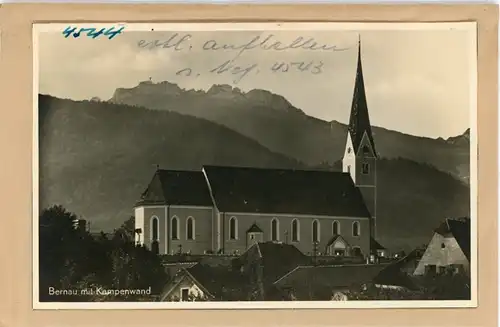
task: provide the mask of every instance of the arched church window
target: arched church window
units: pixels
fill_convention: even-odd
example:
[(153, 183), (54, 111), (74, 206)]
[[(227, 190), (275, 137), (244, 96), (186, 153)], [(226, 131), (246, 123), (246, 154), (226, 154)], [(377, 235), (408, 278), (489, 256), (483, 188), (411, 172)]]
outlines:
[(364, 155), (369, 155), (370, 153), (370, 148), (366, 145), (364, 145), (362, 149)]
[(359, 236), (360, 234), (360, 228), (359, 221), (358, 223), (357, 221), (353, 223), (352, 228), (352, 235), (355, 236)]
[(229, 239), (234, 240), (238, 239), (237, 238), (237, 222), (236, 217), (231, 217), (229, 223), (230, 230), (229, 233)]
[(351, 167), (349, 164), (347, 167), (347, 172), (350, 173), (351, 171)]
[(278, 233), (279, 225), (278, 221), (275, 217), (271, 222), (271, 240), (274, 241), (278, 241), (279, 231)]
[(154, 241), (158, 240), (158, 218), (155, 216), (153, 216), (151, 220), (151, 240)]
[(178, 240), (179, 238), (179, 232), (178, 219), (177, 217), (173, 217), (171, 223), (171, 239), (174, 240)]
[(295, 242), (299, 241), (299, 221), (296, 219), (295, 218), (292, 222), (292, 241)]
[(195, 223), (193, 217), (188, 217), (187, 221), (186, 222), (186, 238), (189, 240), (194, 240), (195, 230)]
[(339, 235), (340, 233), (340, 225), (338, 221), (334, 221), (332, 224), (332, 231), (333, 235)]
[(314, 220), (312, 224), (312, 238), (313, 242), (319, 242), (319, 224), (318, 220)]

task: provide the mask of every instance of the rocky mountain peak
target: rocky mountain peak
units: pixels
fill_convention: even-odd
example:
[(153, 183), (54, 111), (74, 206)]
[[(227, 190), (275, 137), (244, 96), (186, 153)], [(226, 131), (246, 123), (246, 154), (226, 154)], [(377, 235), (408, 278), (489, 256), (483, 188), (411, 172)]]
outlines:
[(226, 101), (235, 102), (250, 106), (258, 106), (280, 111), (304, 113), (301, 110), (295, 107), (287, 100), (283, 96), (275, 94), (269, 91), (260, 89), (255, 89), (245, 92), (238, 88), (227, 84), (214, 84), (206, 91), (198, 91), (191, 89), (188, 90), (180, 88), (177, 84), (166, 81), (155, 83), (150, 80), (140, 82), (137, 86), (130, 88), (120, 88), (116, 89), (110, 101), (116, 103), (131, 104), (135, 104), (136, 100), (142, 97), (147, 98), (155, 97), (167, 102), (173, 100), (178, 101), (186, 96), (206, 97), (205, 100), (216, 99)]
[(470, 128), (467, 128), (465, 132), (460, 135), (452, 137), (449, 137), (446, 141), (447, 143), (460, 146), (468, 146), (470, 143)]

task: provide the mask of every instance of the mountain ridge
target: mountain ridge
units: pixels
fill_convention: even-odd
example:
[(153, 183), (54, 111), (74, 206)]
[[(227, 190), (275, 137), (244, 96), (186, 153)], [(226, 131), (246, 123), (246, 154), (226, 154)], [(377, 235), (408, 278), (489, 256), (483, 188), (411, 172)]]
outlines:
[[(257, 142), (223, 126), (207, 120), (172, 112), (93, 101), (75, 101), (39, 95), (40, 145), (40, 209), (59, 204), (92, 222), (93, 229), (112, 230), (133, 214), (133, 207), (151, 179), (157, 164), (163, 169), (199, 170), (204, 165), (252, 166), (265, 168), (321, 169), (271, 151)], [(387, 247), (420, 244), (426, 241), (430, 231), (446, 216), (466, 216), (469, 209), (469, 188), (453, 177), (430, 166), (401, 158), (386, 159), (382, 158), (377, 166), (380, 208), (378, 216), (381, 242)], [(325, 165), (324, 169), (339, 169)]]
[[(245, 136), (255, 140), (272, 151), (280, 153), (310, 165), (317, 165), (324, 162), (331, 163), (337, 160), (332, 154), (336, 153), (343, 154), (347, 132), (347, 125), (334, 120), (329, 122), (305, 114), (303, 110), (295, 107), (281, 95), (277, 95), (269, 91), (256, 89), (246, 92), (228, 85), (214, 85), (206, 91), (180, 88), (177, 84), (166, 81), (157, 83), (149, 82), (140, 82), (137, 87), (117, 89), (114, 94), (108, 101), (112, 103), (142, 106), (154, 110), (167, 110), (206, 119), (225, 126)], [(469, 146), (468, 139), (461, 138), (437, 139), (421, 136), (416, 136), (380, 127), (372, 127), (373, 133), (377, 147), (380, 156), (391, 158), (401, 157), (430, 164), (442, 171), (450, 173), (465, 183), (469, 181)]]

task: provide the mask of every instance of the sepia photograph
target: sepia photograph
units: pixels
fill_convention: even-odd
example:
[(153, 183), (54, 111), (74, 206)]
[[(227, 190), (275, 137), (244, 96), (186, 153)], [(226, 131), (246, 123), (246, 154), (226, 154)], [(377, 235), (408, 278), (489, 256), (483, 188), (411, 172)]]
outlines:
[(475, 23), (88, 23), (33, 24), (34, 91), (33, 234), (33, 307), (42, 309), (135, 308), (169, 309), (246, 308), (292, 308), (477, 307), (477, 44)]

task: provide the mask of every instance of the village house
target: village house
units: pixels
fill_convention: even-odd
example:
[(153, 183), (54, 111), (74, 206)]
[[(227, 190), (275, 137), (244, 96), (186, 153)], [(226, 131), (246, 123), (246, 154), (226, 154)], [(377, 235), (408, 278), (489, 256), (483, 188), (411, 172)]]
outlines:
[(225, 266), (215, 267), (198, 263), (184, 268), (179, 269), (166, 285), (162, 293), (159, 298), (159, 301), (166, 302), (212, 301), (229, 301), (246, 300), (248, 292), (246, 287), (248, 284), (240, 272), (229, 269)]
[(231, 265), (211, 265), (193, 262), (175, 263), (166, 263), (165, 267), (171, 276), (160, 298), (161, 301), (272, 301), (295, 300), (350, 300), (351, 292), (355, 292), (368, 287), (393, 291), (412, 291), (418, 289), (408, 274), (401, 270), (400, 261), (396, 263), (370, 264), (361, 263), (353, 264), (316, 264), (315, 259), (302, 253), (293, 245), (270, 242), (254, 243), (244, 254), (232, 259)]
[(471, 237), (470, 222), (470, 218), (463, 218), (455, 219), (447, 218), (435, 231), (433, 236), (415, 270), (413, 274), (419, 276), (431, 274), (435, 275), (463, 273), (470, 277), (470, 243)]
[(242, 167), (203, 166), (200, 171), (157, 170), (147, 188), (135, 206), (136, 243), (145, 245), (156, 253), (163, 254), (189, 253), (194, 254), (241, 254), (257, 242), (271, 241), (292, 244), (303, 253), (314, 256), (327, 253), (339, 256), (369, 257), (372, 253), (371, 248), (372, 240), (376, 238), (376, 196), (377, 182), (376, 173), (377, 155), (369, 118), (361, 61), (361, 49), (359, 45), (356, 79), (344, 154), (342, 172), (283, 169), (265, 169)]

